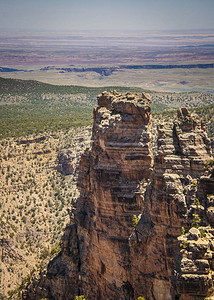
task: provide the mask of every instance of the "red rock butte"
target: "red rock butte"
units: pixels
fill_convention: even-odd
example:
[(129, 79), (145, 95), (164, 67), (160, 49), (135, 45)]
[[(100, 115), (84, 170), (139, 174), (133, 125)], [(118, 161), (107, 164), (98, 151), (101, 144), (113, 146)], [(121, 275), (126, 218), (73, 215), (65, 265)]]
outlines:
[[(205, 127), (197, 115), (193, 115), (186, 109), (180, 109), (174, 122), (158, 124), (156, 140), (153, 136), (151, 112), (150, 108), (151, 98), (146, 92), (140, 95), (130, 93), (122, 94), (114, 92), (104, 92), (98, 96), (98, 105), (94, 110), (94, 121), (92, 135), (92, 148), (84, 153), (80, 161), (78, 185), (80, 196), (71, 216), (71, 224), (65, 229), (61, 251), (48, 265), (47, 272), (43, 272), (39, 279), (32, 283), (27, 292), (26, 299), (39, 299), (43, 298), (65, 300), (75, 299), (75, 295), (84, 295), (87, 300), (104, 299), (136, 299), (140, 296), (150, 300), (186, 300), (203, 299), (214, 294), (212, 275), (214, 268), (213, 260), (214, 254), (214, 205), (214, 175), (204, 169), (212, 159), (210, 142), (205, 131)], [(152, 154), (154, 142), (157, 146), (157, 155)], [(137, 222), (133, 225), (133, 216), (137, 216)], [(181, 232), (183, 226), (186, 232)]]

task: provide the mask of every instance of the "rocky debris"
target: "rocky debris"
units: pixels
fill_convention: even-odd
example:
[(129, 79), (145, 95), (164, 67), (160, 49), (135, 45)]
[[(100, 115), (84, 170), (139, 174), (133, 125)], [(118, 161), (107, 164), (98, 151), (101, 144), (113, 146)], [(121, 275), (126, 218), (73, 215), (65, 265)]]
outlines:
[(50, 257), (51, 253), (58, 251), (58, 244), (63, 233), (63, 229), (68, 224), (70, 220), (68, 212), (68, 206), (72, 211), (72, 204), (78, 198), (79, 194), (76, 185), (76, 181), (77, 175), (62, 176), (57, 171), (57, 161), (58, 153), (64, 149), (69, 150), (76, 154), (77, 159), (90, 144), (91, 134), (91, 127), (72, 128), (68, 131), (64, 131), (56, 132), (50, 135), (46, 135), (46, 139), (39, 141), (40, 135), (38, 137), (31, 135), (20, 140), (38, 140), (38, 142), (21, 144), (17, 143), (17, 139), (5, 139), (0, 141), (0, 170), (1, 176), (0, 185), (0, 194), (1, 198), (0, 205), (1, 216), (0, 229), (0, 295), (6, 297), (17, 291), (16, 295), (18, 298), (18, 287), (26, 280), (33, 269), (39, 269), (42, 262), (45, 256)]
[(181, 299), (199, 299), (203, 299), (205, 297), (213, 295), (214, 291), (212, 276), (213, 272), (213, 256), (214, 254), (212, 245), (214, 237), (213, 232), (209, 227), (198, 228), (200, 229), (192, 228), (184, 235), (178, 237), (180, 244), (180, 252), (179, 265), (176, 273), (175, 271), (177, 290), (180, 295), (181, 293)]
[(18, 144), (25, 144), (38, 143), (47, 139), (47, 138), (46, 136), (42, 136), (40, 137), (34, 138), (24, 139), (20, 139), (16, 141)]
[(188, 237), (190, 240), (198, 240), (201, 235), (199, 230), (197, 228), (193, 227), (189, 230)]
[[(174, 139), (177, 143), (177, 147), (176, 151), (180, 152), (181, 155), (187, 156), (191, 158), (192, 167), (199, 168), (203, 163), (204, 168), (204, 163), (208, 161), (211, 157), (211, 143), (207, 136), (205, 132), (205, 126), (197, 115), (190, 114), (187, 109), (183, 108), (178, 111), (178, 119), (175, 123), (174, 128)], [(200, 161), (197, 158), (199, 155)]]
[(158, 155), (159, 161), (161, 161), (165, 168), (176, 170), (181, 173), (185, 172), (186, 174), (190, 174), (194, 175), (194, 171), (197, 176), (204, 174), (204, 167), (206, 162), (210, 160), (212, 156), (211, 152), (210, 141), (208, 138), (200, 119), (195, 115), (190, 114), (187, 109), (180, 109), (178, 112), (178, 119), (172, 124), (164, 124), (159, 125), (158, 130)]
[[(157, 144), (157, 157), (152, 157), (153, 138), (151, 129), (150, 98), (147, 94), (138, 95), (130, 93), (122, 94), (114, 91), (110, 93), (104, 92), (98, 96), (98, 106), (94, 108), (93, 142), (92, 149), (85, 151), (80, 162), (78, 184), (80, 196), (76, 204), (76, 210), (72, 211), (71, 224), (66, 230), (64, 235), (61, 254), (49, 263), (46, 279), (43, 278), (42, 285), (48, 293), (48, 298), (71, 299), (76, 295), (85, 295), (86, 299), (111, 299), (135, 299), (141, 295), (152, 300), (193, 299), (190, 297), (211, 295), (213, 291), (212, 270), (212, 245), (213, 232), (211, 220), (213, 199), (205, 193), (213, 189), (212, 177), (203, 177), (205, 163), (212, 159), (209, 140), (204, 130), (204, 126), (198, 118), (185, 109), (178, 110), (178, 121), (158, 125)], [(28, 290), (28, 299), (39, 299), (36, 292), (39, 286)], [(180, 236), (182, 226), (189, 232)], [(203, 226), (204, 229), (190, 228)], [(133, 226), (132, 220), (135, 215), (135, 222)]]
[(0, 254), (1, 252), (0, 259), (2, 263), (4, 263), (10, 259), (24, 261), (23, 255), (22, 257), (15, 248), (13, 244), (7, 239), (1, 237), (0, 242)]
[(72, 150), (68, 149), (64, 149), (59, 153), (58, 158), (58, 163), (57, 170), (63, 174), (68, 175), (73, 174), (75, 170), (76, 166), (76, 156), (74, 152)]
[[(214, 184), (213, 177), (209, 175), (208, 177), (203, 176), (200, 178), (197, 191), (200, 201), (203, 205), (203, 214), (200, 214), (200, 209), (202, 205), (196, 205), (195, 210), (195, 214), (192, 214), (193, 222), (192, 220), (192, 225), (200, 228), (196, 228), (192, 227), (187, 233), (178, 237), (178, 241), (180, 242), (180, 252), (176, 257), (177, 268), (175, 272), (176, 284), (176, 288), (181, 297), (182, 300), (189, 299), (189, 300), (200, 299), (211, 299), (214, 295), (213, 276), (214, 266), (213, 262), (214, 252), (214, 232), (213, 228), (214, 200), (214, 195), (210, 194), (209, 193), (214, 191)], [(203, 222), (206, 226), (204, 227), (199, 227)]]

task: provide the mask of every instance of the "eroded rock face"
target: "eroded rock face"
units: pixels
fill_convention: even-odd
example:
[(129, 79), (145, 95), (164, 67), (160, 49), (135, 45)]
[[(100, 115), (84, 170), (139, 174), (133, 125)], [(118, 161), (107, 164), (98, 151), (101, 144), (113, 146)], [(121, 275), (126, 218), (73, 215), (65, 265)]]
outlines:
[[(143, 294), (150, 299), (174, 299), (183, 294), (183, 290), (177, 288), (176, 281), (173, 274), (180, 268), (178, 261), (180, 262), (180, 246), (177, 239), (181, 232), (181, 227), (189, 228), (193, 222), (194, 214), (198, 214), (203, 225), (207, 225), (204, 199), (200, 198), (201, 205), (196, 206), (195, 202), (198, 196), (198, 185), (200, 176), (204, 174), (204, 169), (205, 163), (211, 159), (210, 143), (198, 117), (191, 115), (185, 108), (178, 112), (178, 120), (170, 124), (163, 124), (158, 127), (158, 154), (155, 161), (154, 168), (153, 179), (148, 187), (145, 201), (145, 205), (142, 216), (136, 229), (137, 233), (132, 234), (130, 240), (132, 277), (133, 279), (133, 286), (136, 296)], [(156, 297), (158, 289), (162, 296)]]
[(76, 219), (79, 224), (78, 229), (78, 235), (83, 237), (84, 253), (80, 269), (82, 285), (82, 293), (89, 299), (104, 299), (107, 294), (110, 300), (116, 297), (134, 297), (134, 292), (131, 284), (130, 263), (129, 256), (130, 252), (128, 239), (133, 230), (132, 225), (132, 215), (141, 213), (144, 202), (144, 194), (139, 191), (151, 177), (151, 168), (153, 164), (152, 145), (150, 105), (150, 98), (146, 95), (138, 96), (130, 94), (123, 95), (115, 92), (111, 93), (103, 93), (98, 99), (98, 105), (94, 111), (93, 142), (92, 151), (84, 155), (80, 164), (78, 185), (81, 195), (77, 205)]
[[(194, 212), (192, 222), (199, 229), (192, 228), (182, 235), (177, 238), (180, 243), (180, 251), (176, 256), (176, 269), (174, 273), (174, 277), (175, 279), (177, 292), (181, 295), (180, 300), (209, 299), (213, 299), (214, 295), (213, 273), (214, 267), (213, 261), (214, 253), (214, 234), (213, 223), (214, 201), (214, 178), (212, 174), (213, 170), (209, 176), (202, 176), (199, 181), (197, 192), (199, 198), (202, 205), (196, 205), (194, 208)], [(199, 226), (203, 224), (205, 226)], [(200, 220), (198, 219), (200, 215)]]
[(61, 151), (58, 156), (58, 165), (57, 170), (60, 172), (65, 175), (69, 175), (74, 173), (76, 166), (77, 161), (76, 156), (74, 152), (68, 149)]
[[(140, 296), (153, 300), (189, 299), (193, 296), (192, 291), (196, 291), (195, 282), (200, 282), (200, 289), (208, 294), (212, 294), (211, 264), (209, 247), (212, 236), (212, 230), (203, 241), (197, 230), (191, 229), (184, 239), (192, 241), (188, 243), (188, 250), (192, 255), (183, 256), (179, 238), (182, 226), (188, 230), (194, 221), (194, 214), (200, 217), (201, 225), (206, 226), (214, 221), (213, 201), (204, 194), (203, 189), (209, 190), (213, 187), (210, 177), (199, 178), (204, 174), (204, 164), (211, 159), (210, 142), (198, 117), (192, 115), (185, 109), (178, 110), (178, 121), (170, 124), (161, 124), (158, 128), (158, 153), (154, 160), (152, 151), (153, 139), (151, 132), (150, 96), (146, 94), (138, 95), (129, 93), (121, 95), (115, 91), (110, 93), (104, 92), (98, 98), (98, 105), (94, 110), (93, 143), (92, 149), (85, 152), (80, 161), (78, 185), (81, 194), (71, 215), (72, 222), (64, 234), (61, 253), (49, 264), (46, 276), (40, 277), (40, 287), (29, 288), (28, 299), (39, 299), (43, 296), (55, 299), (74, 299), (75, 295), (85, 295), (86, 299), (135, 299)], [(132, 221), (133, 215), (137, 215), (139, 220), (137, 226), (133, 227)], [(195, 200), (199, 197), (199, 203)], [(189, 284), (193, 284), (190, 289)]]

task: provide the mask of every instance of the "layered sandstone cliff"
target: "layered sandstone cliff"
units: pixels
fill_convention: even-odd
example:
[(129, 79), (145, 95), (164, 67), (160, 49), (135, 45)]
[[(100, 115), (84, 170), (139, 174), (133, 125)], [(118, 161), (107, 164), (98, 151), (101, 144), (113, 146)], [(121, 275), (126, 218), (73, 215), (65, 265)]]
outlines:
[[(158, 154), (156, 158), (154, 166), (153, 179), (147, 189), (148, 192), (145, 201), (146, 205), (144, 209), (137, 228), (138, 239), (134, 233), (131, 238), (131, 253), (133, 285), (137, 295), (142, 294), (146, 295), (148, 299), (155, 299), (159, 300), (172, 299), (178, 299), (183, 293), (190, 294), (187, 290), (178, 288), (181, 255), (180, 250), (180, 244), (177, 238), (181, 233), (181, 228), (184, 227), (188, 230), (193, 222), (193, 214), (197, 213), (196, 208), (194, 203), (198, 196), (198, 180), (204, 173), (204, 166), (211, 158), (210, 143), (204, 131), (204, 126), (197, 116), (193, 116), (185, 109), (178, 110), (178, 119), (174, 123), (168, 124), (163, 124), (158, 127)], [(207, 225), (204, 216), (204, 206), (200, 205), (198, 209), (203, 225)], [(199, 197), (201, 202), (204, 204), (203, 198)], [(197, 294), (196, 288), (194, 291)], [(187, 299), (186, 296), (182, 299)]]
[[(98, 98), (98, 105), (94, 110), (93, 141), (92, 149), (85, 152), (80, 163), (78, 184), (80, 196), (71, 216), (71, 224), (65, 230), (60, 254), (50, 262), (46, 273), (40, 276), (39, 283), (32, 285), (28, 292), (28, 299), (40, 299), (44, 297), (52, 299), (74, 299), (76, 295), (85, 295), (86, 299), (135, 299), (139, 296), (143, 296), (147, 299), (161, 300), (182, 299), (200, 299), (213, 293), (212, 269), (213, 269), (212, 259), (214, 255), (212, 251), (212, 225), (214, 221), (214, 209), (211, 195), (214, 189), (212, 175), (204, 176), (204, 165), (212, 159), (209, 139), (199, 118), (190, 114), (186, 109), (179, 110), (177, 122), (158, 125), (158, 155), (153, 157), (153, 139), (151, 127), (150, 98), (147, 94), (138, 95), (129, 93), (121, 95), (115, 91), (110, 93), (104, 92)], [(193, 233), (189, 232), (196, 215), (201, 219), (196, 225), (205, 227), (202, 236), (198, 229)], [(135, 214), (140, 221), (133, 228), (132, 219)], [(186, 234), (181, 235), (181, 227), (186, 229)], [(192, 239), (194, 233), (197, 238), (193, 244)], [(197, 251), (204, 249), (199, 255)]]

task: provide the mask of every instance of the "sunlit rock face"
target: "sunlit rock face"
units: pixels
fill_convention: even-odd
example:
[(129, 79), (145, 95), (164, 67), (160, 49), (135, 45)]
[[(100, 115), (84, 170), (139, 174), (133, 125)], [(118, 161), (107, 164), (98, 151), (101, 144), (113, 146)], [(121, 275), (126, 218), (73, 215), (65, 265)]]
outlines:
[[(153, 179), (147, 187), (147, 191), (145, 199), (145, 205), (139, 222), (136, 231), (131, 236), (130, 241), (130, 245), (133, 286), (136, 295), (144, 294), (150, 299), (178, 299), (182, 296), (184, 300), (194, 289), (193, 300), (196, 295), (200, 294), (195, 287), (189, 288), (186, 280), (186, 285), (182, 280), (182, 267), (181, 269), (182, 246), (178, 238), (181, 234), (181, 228), (184, 227), (187, 231), (192, 226), (194, 215), (198, 214), (201, 220), (200, 225), (208, 225), (205, 199), (207, 195), (199, 189), (200, 183), (200, 178), (204, 173), (204, 167), (207, 161), (211, 160), (210, 142), (204, 130), (204, 125), (196, 115), (191, 115), (187, 109), (180, 109), (177, 114), (177, 120), (167, 124), (160, 124), (158, 127), (158, 135), (157, 139), (158, 153), (154, 164)], [(209, 286), (203, 290), (210, 292), (210, 281), (206, 279), (204, 284)], [(199, 198), (200, 205), (196, 206), (195, 201)]]
[(80, 164), (78, 185), (81, 193), (77, 206), (76, 218), (78, 223), (78, 235), (84, 238), (84, 250), (87, 254), (81, 264), (83, 291), (89, 299), (93, 299), (94, 295), (104, 299), (107, 293), (109, 298), (124, 296), (131, 297), (133, 290), (131, 285), (129, 237), (133, 231), (132, 224), (132, 215), (141, 213), (144, 202), (144, 196), (141, 192), (151, 176), (152, 172), (151, 168), (153, 164), (150, 103), (151, 101), (149, 95), (121, 94), (114, 92), (110, 93), (104, 92), (98, 98), (98, 105), (94, 110), (93, 143), (92, 150), (84, 155)]
[[(204, 165), (212, 159), (209, 141), (203, 125), (197, 116), (191, 115), (187, 109), (179, 109), (176, 122), (159, 124), (157, 131), (157, 155), (153, 158), (153, 137), (151, 127), (150, 96), (144, 93), (140, 95), (130, 93), (122, 94), (115, 92), (104, 92), (98, 96), (98, 105), (94, 110), (94, 121), (92, 137), (93, 142), (92, 149), (85, 152), (80, 161), (78, 183), (80, 195), (75, 208), (71, 213), (71, 224), (66, 228), (62, 243), (62, 249), (59, 255), (50, 262), (46, 274), (40, 276), (39, 283), (32, 285), (28, 292), (28, 299), (39, 299), (46, 297), (54, 299), (72, 299), (77, 295), (85, 295), (86, 299), (135, 299), (140, 296), (153, 300), (193, 299), (203, 291), (203, 296), (212, 294), (211, 261), (208, 257), (209, 247), (207, 247), (201, 256), (187, 257), (191, 262), (185, 260), (188, 249), (196, 248), (211, 244), (212, 230), (204, 237), (198, 236), (198, 231), (188, 233), (196, 213), (200, 219), (200, 225), (207, 226), (214, 223), (214, 207), (212, 211), (212, 200), (208, 201), (205, 192), (213, 189), (213, 181), (208, 173), (204, 178)], [(197, 236), (197, 240), (193, 246), (183, 249), (181, 230), (184, 226), (186, 230), (186, 241), (192, 236)], [(204, 274), (203, 281), (198, 288), (188, 288), (188, 282), (192, 282), (197, 271)], [(133, 226), (132, 218), (137, 215), (139, 222)], [(194, 204), (199, 197), (199, 204)], [(187, 274), (191, 275), (186, 280)]]

